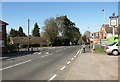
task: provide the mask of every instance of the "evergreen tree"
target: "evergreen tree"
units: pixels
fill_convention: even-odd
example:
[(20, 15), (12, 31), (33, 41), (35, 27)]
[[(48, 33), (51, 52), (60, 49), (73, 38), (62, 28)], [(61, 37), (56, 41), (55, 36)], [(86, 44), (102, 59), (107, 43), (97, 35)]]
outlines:
[(26, 36), (24, 32), (23, 33), (23, 29), (20, 25), (18, 32), (20, 37), (25, 36)]
[(37, 23), (36, 22), (32, 31), (32, 36), (39, 37), (40, 35), (40, 30), (39, 32), (40, 29)]
[(12, 28), (11, 27), (10, 33), (10, 37), (17, 37), (19, 35), (18, 31)]

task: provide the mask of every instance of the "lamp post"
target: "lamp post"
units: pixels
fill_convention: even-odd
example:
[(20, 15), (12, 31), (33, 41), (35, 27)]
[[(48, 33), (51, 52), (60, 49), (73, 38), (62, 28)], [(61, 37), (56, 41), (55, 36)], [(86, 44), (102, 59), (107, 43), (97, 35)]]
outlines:
[(103, 8), (102, 12), (103, 10), (103, 25), (105, 25), (105, 10)]

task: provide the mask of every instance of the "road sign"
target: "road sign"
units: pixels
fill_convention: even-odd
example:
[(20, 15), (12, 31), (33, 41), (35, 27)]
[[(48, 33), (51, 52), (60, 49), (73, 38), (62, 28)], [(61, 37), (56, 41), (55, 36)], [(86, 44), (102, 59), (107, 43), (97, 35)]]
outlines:
[(109, 27), (118, 27), (118, 22), (119, 24), (118, 20), (118, 16), (111, 16), (109, 20)]

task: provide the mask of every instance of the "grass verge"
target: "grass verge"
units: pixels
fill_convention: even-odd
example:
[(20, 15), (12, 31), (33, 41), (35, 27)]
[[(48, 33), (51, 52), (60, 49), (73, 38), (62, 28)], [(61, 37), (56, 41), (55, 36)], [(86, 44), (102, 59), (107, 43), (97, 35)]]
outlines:
[(94, 51), (94, 53), (105, 53), (104, 48), (96, 48)]

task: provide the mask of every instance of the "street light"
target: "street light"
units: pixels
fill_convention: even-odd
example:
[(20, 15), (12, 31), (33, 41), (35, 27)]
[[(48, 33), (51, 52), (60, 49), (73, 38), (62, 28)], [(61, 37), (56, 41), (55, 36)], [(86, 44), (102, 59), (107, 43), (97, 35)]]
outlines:
[(105, 10), (103, 8), (102, 12), (103, 10), (103, 25), (105, 25)]

